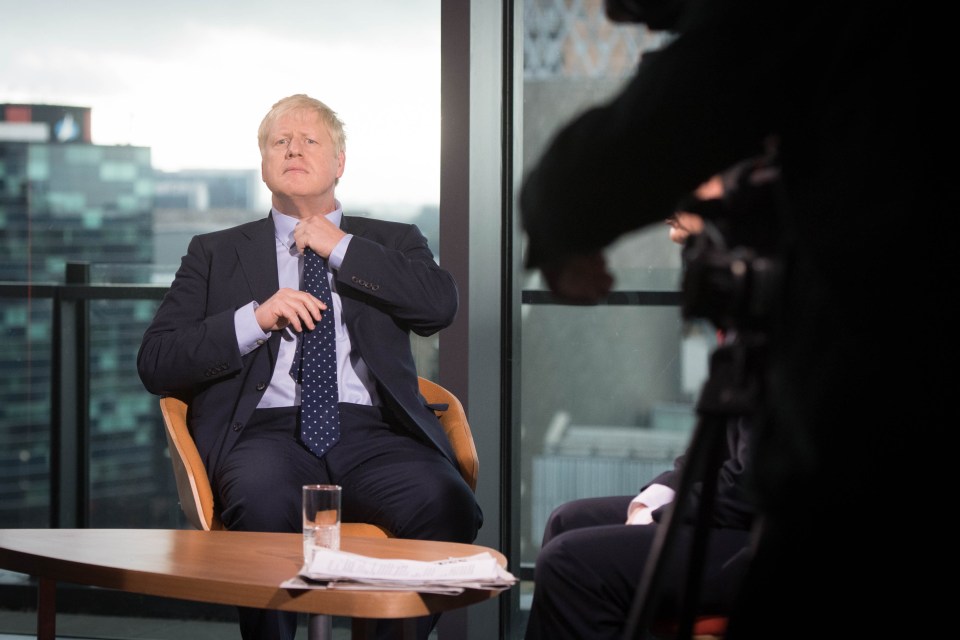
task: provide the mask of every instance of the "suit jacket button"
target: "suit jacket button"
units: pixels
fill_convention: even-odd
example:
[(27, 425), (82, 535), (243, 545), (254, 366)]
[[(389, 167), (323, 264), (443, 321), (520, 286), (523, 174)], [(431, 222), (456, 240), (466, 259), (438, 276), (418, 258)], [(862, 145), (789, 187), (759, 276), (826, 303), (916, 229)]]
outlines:
[(256, 387), (257, 391), (261, 391), (265, 389), (267, 385), (265, 384), (267, 383), (259, 382)]
[(232, 427), (234, 432), (240, 431), (242, 428), (242, 423), (236, 422), (238, 423), (234, 423)]

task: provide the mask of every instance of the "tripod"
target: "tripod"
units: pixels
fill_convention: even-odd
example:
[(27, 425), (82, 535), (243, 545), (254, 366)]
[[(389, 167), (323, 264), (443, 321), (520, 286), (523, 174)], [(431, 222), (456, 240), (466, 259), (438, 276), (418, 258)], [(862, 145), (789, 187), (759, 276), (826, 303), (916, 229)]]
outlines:
[(699, 599), (700, 584), (717, 484), (717, 474), (722, 463), (726, 431), (729, 421), (755, 414), (759, 406), (762, 386), (759, 374), (767, 338), (760, 332), (747, 331), (736, 335), (717, 348), (711, 356), (709, 374), (697, 404), (698, 419), (687, 453), (687, 463), (681, 471), (675, 498), (668, 508), (658, 529), (632, 604), (623, 640), (639, 640), (650, 626), (659, 598), (658, 593), (666, 567), (665, 558), (669, 557), (677, 543), (676, 539), (697, 478), (701, 478), (701, 494), (691, 543), (690, 556), (684, 591), (682, 595), (676, 638), (682, 639), (691, 637)]

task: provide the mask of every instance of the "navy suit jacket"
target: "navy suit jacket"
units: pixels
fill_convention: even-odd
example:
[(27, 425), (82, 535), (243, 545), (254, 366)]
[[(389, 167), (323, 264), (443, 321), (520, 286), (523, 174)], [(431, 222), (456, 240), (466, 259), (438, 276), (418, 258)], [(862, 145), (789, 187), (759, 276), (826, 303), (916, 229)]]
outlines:
[[(188, 423), (211, 480), (226, 453), (234, 445), (269, 384), (279, 350), (280, 332), (274, 332), (267, 342), (244, 356), (240, 354), (234, 326), (234, 311), (253, 300), (263, 303), (279, 289), (275, 234), (272, 216), (235, 227), (193, 237), (171, 286), (144, 334), (137, 361), (139, 375), (147, 390), (157, 395), (174, 395), (189, 403)], [(453, 276), (438, 266), (425, 238), (415, 225), (344, 215), (340, 228), (354, 235), (340, 268), (334, 275), (353, 349), (362, 356), (376, 381), (380, 397), (398, 419), (417, 438), (432, 444), (456, 465), (455, 456), (437, 418), (419, 392), (418, 376), (410, 344), (410, 331), (426, 337), (453, 323), (458, 307), (458, 292)]]

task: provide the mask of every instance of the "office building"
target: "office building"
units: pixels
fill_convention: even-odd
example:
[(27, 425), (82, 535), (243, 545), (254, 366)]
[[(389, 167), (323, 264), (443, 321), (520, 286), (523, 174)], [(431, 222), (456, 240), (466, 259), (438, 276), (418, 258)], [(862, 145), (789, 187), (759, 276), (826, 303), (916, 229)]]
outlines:
[[(204, 170), (167, 173), (153, 170), (149, 147), (92, 144), (89, 108), (52, 105), (0, 104), (0, 281), (38, 285), (64, 283), (68, 262), (87, 266), (90, 283), (168, 285), (192, 235), (237, 224), (265, 214), (256, 203), (260, 179), (257, 171)], [(145, 393), (137, 375), (135, 361), (142, 333), (157, 307), (156, 299), (91, 299), (89, 304), (89, 344), (88, 370), (80, 377), (89, 381), (88, 400), (80, 402), (89, 424), (89, 517), (91, 526), (143, 526), (137, 508), (123, 508), (141, 501), (153, 502), (151, 526), (179, 525), (165, 441), (156, 424), (160, 413), (154, 397)], [(6, 300), (0, 312), (0, 332), (8, 338), (0, 346), (0, 522), (0, 526), (47, 526), (51, 521), (50, 497), (52, 441), (54, 379), (50, 376), (55, 307), (49, 297)]]

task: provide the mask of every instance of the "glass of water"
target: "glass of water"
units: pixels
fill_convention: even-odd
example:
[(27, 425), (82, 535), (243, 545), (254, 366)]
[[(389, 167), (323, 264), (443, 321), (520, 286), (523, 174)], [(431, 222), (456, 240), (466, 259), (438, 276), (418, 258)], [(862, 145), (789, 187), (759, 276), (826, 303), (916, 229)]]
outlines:
[(341, 489), (340, 485), (319, 484), (303, 485), (303, 538), (304, 560), (307, 565), (311, 564), (315, 548), (322, 547), (338, 550), (340, 546), (341, 502)]

